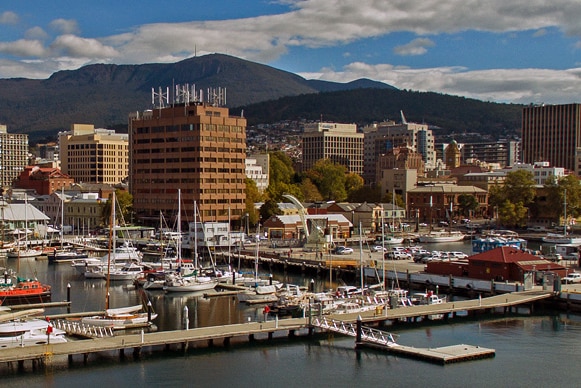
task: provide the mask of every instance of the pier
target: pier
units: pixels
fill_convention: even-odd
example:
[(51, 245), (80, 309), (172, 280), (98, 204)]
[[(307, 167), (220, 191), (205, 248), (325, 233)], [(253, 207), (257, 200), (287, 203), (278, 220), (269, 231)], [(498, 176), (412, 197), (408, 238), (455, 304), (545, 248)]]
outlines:
[[(211, 347), (220, 340), (226, 348), (233, 339), (252, 341), (261, 335), (270, 340), (276, 335), (296, 336), (301, 330), (305, 333), (312, 334), (317, 327), (324, 328), (316, 323), (322, 317), (312, 317), (280, 319), (276, 316), (274, 320), (189, 329), (148, 333), (143, 330), (138, 334), (116, 335), (93, 333), (87, 336), (99, 338), (70, 341), (65, 343), (3, 349), (0, 353), (0, 363), (18, 363), (19, 368), (24, 368), (24, 361), (32, 361), (33, 365), (44, 364), (58, 356), (66, 356), (71, 364), (74, 360), (74, 356), (82, 355), (84, 364), (88, 362), (90, 355), (95, 353), (117, 351), (122, 358), (126, 349), (132, 349), (134, 356), (138, 356), (145, 347), (161, 347), (168, 350), (174, 345), (186, 351), (191, 343), (205, 343)], [(352, 324), (358, 321), (381, 325), (387, 321), (402, 320), (440, 314), (451, 316), (460, 311), (481, 310), (489, 310), (497, 308), (507, 308), (527, 303), (531, 304), (554, 295), (546, 291), (526, 291), (470, 300), (451, 302), (440, 304), (415, 306), (362, 312), (360, 313), (331, 315), (324, 319), (341, 321), (345, 324)], [(452, 347), (429, 349), (417, 349), (400, 345), (396, 346), (388, 346), (392, 352), (444, 363), (491, 356), (490, 350), (469, 345), (456, 345)], [(383, 331), (369, 328), (365, 338), (377, 338), (376, 344), (393, 342), (394, 337)], [(349, 335), (354, 329), (348, 329), (344, 334)], [(370, 345), (373, 341), (360, 341)]]

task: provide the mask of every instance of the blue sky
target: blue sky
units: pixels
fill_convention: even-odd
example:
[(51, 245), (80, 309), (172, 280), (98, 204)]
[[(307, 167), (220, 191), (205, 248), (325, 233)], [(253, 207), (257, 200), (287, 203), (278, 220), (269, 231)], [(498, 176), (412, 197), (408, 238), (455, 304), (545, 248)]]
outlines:
[(0, 11), (0, 78), (47, 78), (56, 71), (76, 68), (93, 63), (134, 64), (177, 61), (196, 55), (224, 53), (298, 74), (306, 78), (345, 82), (360, 78), (375, 79), (403, 89), (437, 92), (499, 102), (532, 103), (564, 103), (581, 102), (581, 2), (577, 0), (366, 0), (259, 0), (198, 1), (178, 0), (167, 2), (145, 0), (84, 2), (65, 0), (2, 0)]

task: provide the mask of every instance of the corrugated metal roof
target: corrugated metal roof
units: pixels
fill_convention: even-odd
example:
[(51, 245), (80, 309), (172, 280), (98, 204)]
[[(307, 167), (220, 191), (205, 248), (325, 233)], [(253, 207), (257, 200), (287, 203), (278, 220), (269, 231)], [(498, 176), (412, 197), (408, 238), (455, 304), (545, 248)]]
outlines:
[[(26, 220), (31, 221), (46, 221), (50, 218), (47, 216), (31, 204), (17, 203), (19, 204), (9, 204), (3, 208), (3, 216), (4, 220), (9, 222), (14, 221), (22, 221)], [(0, 211), (0, 216), (2, 216), (2, 211)]]

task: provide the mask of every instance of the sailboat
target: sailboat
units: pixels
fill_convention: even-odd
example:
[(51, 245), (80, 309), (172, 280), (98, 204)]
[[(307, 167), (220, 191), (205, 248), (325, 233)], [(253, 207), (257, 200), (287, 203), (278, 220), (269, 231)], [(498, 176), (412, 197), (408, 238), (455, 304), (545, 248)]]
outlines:
[(567, 227), (567, 213), (566, 188), (564, 191), (564, 200), (563, 204), (564, 208), (564, 223), (563, 221), (564, 227), (563, 234), (553, 233), (547, 233), (547, 236), (542, 237), (542, 241), (546, 243), (557, 244), (581, 244), (581, 236), (575, 236), (568, 234)]
[(432, 218), (432, 207), (433, 205), (432, 198), (430, 195), (430, 230), (428, 234), (421, 234), (419, 237), (419, 241), (422, 243), (432, 243), (455, 242), (462, 241), (465, 236), (462, 232), (455, 230), (451, 230), (451, 225), (452, 203), (450, 203), (450, 209), (449, 218), (450, 216), (449, 229), (447, 230), (441, 230), (437, 231), (433, 230), (431, 222)]
[[(398, 236), (397, 237), (394, 233), (395, 227), (395, 191), (392, 196), (392, 212), (391, 210), (392, 216), (392, 231), (391, 235), (387, 236), (382, 236), (383, 238), (383, 242), (386, 244), (391, 245), (402, 244), (404, 239), (403, 236), (403, 232), (402, 230), (402, 235)], [(383, 214), (383, 205), (382, 207), (382, 216)]]
[(24, 215), (25, 220), (24, 225), (24, 234), (25, 238), (24, 245), (24, 249), (21, 248), (19, 242), (15, 251), (8, 252), (6, 257), (13, 258), (19, 258), (36, 257), (42, 255), (43, 251), (35, 249), (31, 249), (28, 244), (28, 220), (27, 213), (28, 203), (26, 194), (25, 192)]
[[(181, 190), (178, 190), (178, 206), (177, 221), (178, 237), (176, 241), (177, 247), (177, 259), (178, 271), (166, 274), (166, 280), (163, 289), (167, 292), (191, 292), (209, 290), (215, 288), (218, 283), (218, 281), (206, 276), (198, 276), (197, 249), (197, 235), (194, 242), (194, 248), (195, 270), (190, 274), (181, 274), (182, 255), (181, 220)], [(196, 225), (196, 209), (194, 209), (194, 225)]]
[[(151, 311), (147, 312), (141, 312), (143, 305), (136, 305), (117, 308), (109, 308), (109, 295), (110, 281), (109, 274), (111, 270), (111, 250), (108, 256), (106, 286), (105, 313), (101, 315), (90, 316), (81, 318), (83, 323), (97, 326), (110, 327), (116, 330), (120, 330), (128, 328), (134, 325), (141, 325), (146, 324), (157, 317), (157, 314)], [(115, 216), (115, 193), (113, 192), (112, 197), (111, 214), (109, 234), (109, 247), (112, 247), (113, 234), (116, 217)]]
[(61, 226), (59, 232), (60, 248), (54, 251), (53, 255), (49, 255), (49, 262), (58, 263), (67, 262), (71, 262), (75, 260), (88, 258), (88, 252), (72, 249), (69, 247), (65, 247), (64, 242), (64, 204), (65, 206), (64, 186), (61, 191), (61, 217), (60, 224)]

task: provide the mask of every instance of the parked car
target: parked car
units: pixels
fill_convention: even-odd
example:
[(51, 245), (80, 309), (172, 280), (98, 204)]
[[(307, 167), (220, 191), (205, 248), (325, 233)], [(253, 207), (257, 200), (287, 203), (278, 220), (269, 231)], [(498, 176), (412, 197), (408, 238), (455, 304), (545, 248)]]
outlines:
[(581, 273), (573, 272), (569, 274), (561, 280), (563, 284), (577, 283), (581, 283)]
[(351, 254), (354, 252), (352, 248), (343, 246), (337, 246), (339, 247), (335, 248), (334, 253), (337, 254), (343, 255), (344, 254)]
[(385, 258), (387, 259), (396, 260), (405, 260), (412, 259), (412, 255), (410, 253), (402, 251), (393, 251), (385, 254)]

